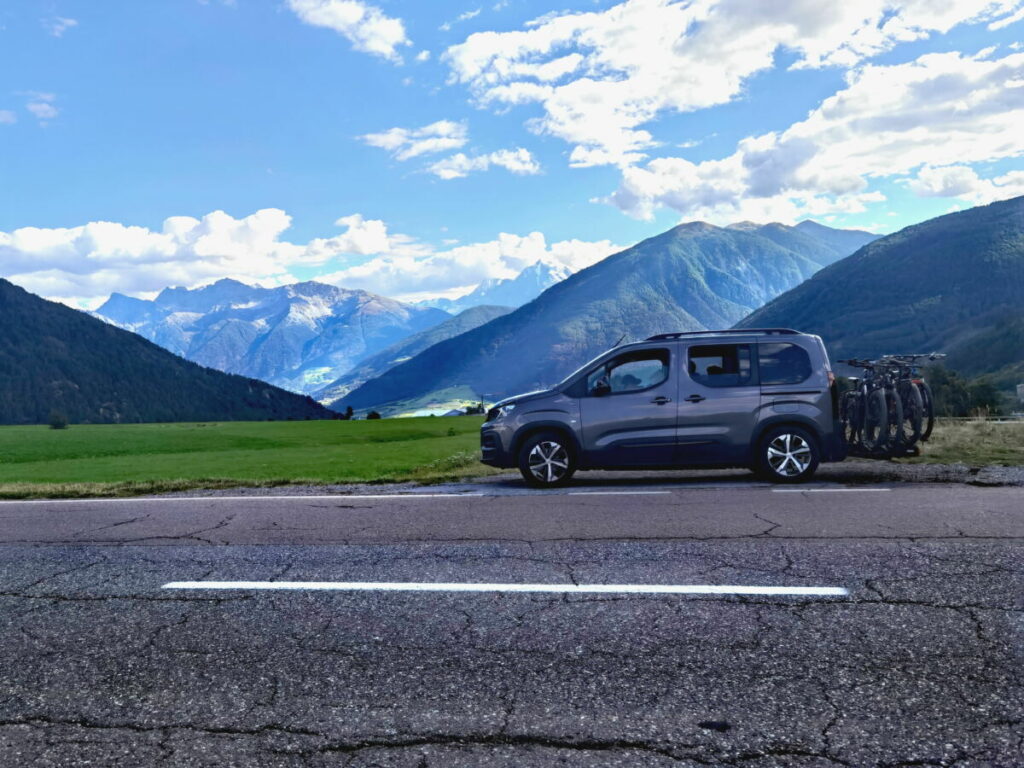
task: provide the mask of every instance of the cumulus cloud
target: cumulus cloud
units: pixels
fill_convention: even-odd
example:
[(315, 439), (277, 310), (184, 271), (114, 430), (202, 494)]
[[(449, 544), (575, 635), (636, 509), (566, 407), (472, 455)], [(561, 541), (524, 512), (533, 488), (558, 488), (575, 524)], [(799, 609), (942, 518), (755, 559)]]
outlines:
[(783, 49), (797, 56), (794, 67), (852, 66), (899, 43), (945, 32), (965, 22), (1008, 20), (1022, 5), (1021, 0), (865, 0), (825, 4), (817, 0), (791, 0), (785, 3), (753, 3), (742, 0), (628, 0), (602, 11), (549, 14), (513, 32), (478, 32), (445, 52), (453, 81), (467, 85), (482, 104), (503, 107), (527, 103), (541, 104), (543, 115), (527, 123), (535, 131), (555, 135), (574, 145), (570, 161), (575, 166), (636, 164), (656, 142), (644, 125), (664, 111), (688, 112), (727, 103), (739, 95), (750, 76), (774, 66), (776, 53)]
[(622, 184), (609, 200), (631, 215), (648, 219), (658, 207), (670, 207), (685, 215), (719, 219), (765, 211), (782, 220), (830, 212), (856, 212), (882, 196), (867, 189), (872, 179), (909, 173), (925, 165), (938, 166), (979, 162), (1024, 154), (1024, 131), (1020, 131), (1020, 116), (1024, 107), (1024, 53), (993, 60), (946, 53), (928, 54), (906, 64), (864, 67), (849, 74), (847, 87), (822, 102), (808, 117), (780, 133), (774, 132), (744, 139), (730, 157), (696, 163), (677, 157), (658, 158), (623, 170)]
[(305, 23), (334, 30), (349, 40), (355, 50), (380, 56), (396, 63), (401, 63), (398, 47), (411, 45), (401, 19), (388, 17), (378, 8), (358, 0), (287, 0), (289, 8)]
[(462, 295), (485, 279), (514, 277), (525, 268), (541, 260), (563, 265), (575, 271), (591, 265), (623, 248), (606, 240), (594, 242), (571, 240), (548, 243), (542, 233), (534, 232), (524, 236), (502, 233), (493, 241), (463, 245), (443, 251), (424, 254), (386, 254), (363, 263), (326, 276), (322, 279), (351, 288), (359, 288), (411, 300), (440, 295)]
[(366, 144), (384, 149), (392, 153), (397, 160), (404, 161), (424, 154), (448, 151), (460, 148), (468, 142), (468, 132), (465, 123), (442, 120), (416, 129), (394, 128), (382, 132), (367, 134), (360, 137)]
[(401, 297), (462, 294), (484, 279), (510, 277), (541, 258), (577, 270), (620, 249), (607, 241), (593, 242), (569, 240), (548, 244), (539, 231), (523, 237), (506, 233), (491, 241), (436, 249), (407, 235), (389, 232), (385, 223), (355, 214), (337, 219), (336, 225), (345, 229), (337, 236), (293, 244), (282, 237), (291, 225), (291, 216), (279, 209), (263, 209), (239, 219), (218, 210), (199, 219), (183, 216), (166, 218), (160, 230), (111, 222), (92, 222), (81, 226), (62, 228), (28, 227), (0, 233), (0, 274), (33, 292), (79, 306), (94, 308), (112, 292), (148, 296), (168, 286), (195, 287), (226, 277), (270, 286), (295, 281), (295, 268), (326, 273), (316, 279)]
[(975, 204), (983, 204), (1024, 194), (1024, 171), (1015, 171), (990, 179), (984, 179), (978, 176), (975, 170), (965, 165), (953, 165), (942, 167), (926, 165), (917, 172), (916, 176), (905, 182), (914, 193), (923, 197), (950, 197), (959, 198)]
[(502, 149), (491, 153), (470, 156), (461, 152), (438, 161), (429, 166), (427, 170), (442, 179), (447, 180), (465, 177), (473, 172), (485, 171), (493, 166), (502, 167), (516, 175), (533, 175), (540, 172), (540, 166), (529, 151), (523, 148), (517, 148), (513, 150)]

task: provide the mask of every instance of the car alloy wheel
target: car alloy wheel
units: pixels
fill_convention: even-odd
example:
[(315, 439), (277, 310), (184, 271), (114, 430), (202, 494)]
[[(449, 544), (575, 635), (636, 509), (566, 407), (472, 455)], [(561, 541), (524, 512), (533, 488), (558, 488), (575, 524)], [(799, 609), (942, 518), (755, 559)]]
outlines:
[(813, 460), (813, 454), (810, 446), (804, 438), (799, 435), (790, 433), (783, 433), (774, 437), (767, 447), (767, 462), (770, 468), (777, 474), (783, 477), (792, 478), (798, 477), (807, 471)]
[(540, 482), (546, 484), (558, 483), (569, 471), (569, 456), (565, 447), (555, 441), (547, 440), (536, 444), (530, 452), (528, 458), (529, 469), (534, 477)]

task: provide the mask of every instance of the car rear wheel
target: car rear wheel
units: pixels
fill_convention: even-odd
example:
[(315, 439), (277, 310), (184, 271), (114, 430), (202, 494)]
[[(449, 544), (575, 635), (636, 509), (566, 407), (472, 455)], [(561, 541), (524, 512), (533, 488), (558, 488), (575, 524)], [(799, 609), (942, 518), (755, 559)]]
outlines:
[(520, 471), (528, 486), (540, 488), (562, 486), (568, 483), (576, 470), (577, 464), (572, 445), (564, 436), (556, 432), (542, 432), (528, 438), (520, 448), (518, 462)]
[(755, 470), (760, 477), (771, 482), (784, 483), (797, 483), (806, 481), (814, 474), (820, 461), (820, 452), (816, 439), (806, 430), (797, 426), (784, 425), (770, 429), (762, 438), (758, 446)]

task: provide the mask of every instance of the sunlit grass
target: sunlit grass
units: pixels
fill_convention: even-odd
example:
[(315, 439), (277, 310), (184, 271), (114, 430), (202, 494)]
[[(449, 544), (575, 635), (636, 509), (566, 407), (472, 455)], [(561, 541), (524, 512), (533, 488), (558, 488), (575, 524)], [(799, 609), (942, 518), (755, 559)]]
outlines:
[(405, 481), (436, 482), (489, 472), (477, 459), (481, 416), (367, 421), (254, 422), (122, 425), (74, 425), (64, 432), (40, 426), (0, 427), (0, 497), (13, 498), (36, 497), (121, 496), (204, 488)]
[(1024, 465), (1024, 421), (998, 422), (979, 420), (953, 420), (939, 419), (930, 440), (922, 446), (922, 455), (904, 460), (915, 463), (934, 463), (945, 464), (962, 463), (972, 466), (1001, 465), (1005, 466)]

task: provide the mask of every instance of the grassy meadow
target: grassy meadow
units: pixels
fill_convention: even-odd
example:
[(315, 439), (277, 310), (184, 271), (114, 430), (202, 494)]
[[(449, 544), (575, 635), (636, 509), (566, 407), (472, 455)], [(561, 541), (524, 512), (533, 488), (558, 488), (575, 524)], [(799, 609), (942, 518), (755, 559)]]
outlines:
[(229, 486), (444, 480), (488, 471), (478, 460), (480, 416), (345, 421), (239, 422), (100, 425), (73, 425), (65, 430), (52, 430), (45, 426), (0, 426), (0, 498), (72, 496), (110, 496)]
[(947, 464), (962, 463), (973, 467), (991, 465), (1014, 466), (1024, 465), (1024, 421), (988, 421), (980, 419), (944, 419), (940, 418), (929, 441), (924, 444), (920, 456), (899, 460), (914, 463), (926, 463)]
[[(497, 472), (478, 462), (478, 433), (481, 416), (460, 416), (351, 421), (237, 422), (112, 425), (73, 425), (65, 430), (52, 430), (45, 426), (0, 426), (0, 498), (123, 496), (200, 488), (407, 481), (434, 482)], [(916, 463), (965, 463), (972, 466), (1024, 464), (1024, 422), (1004, 423), (968, 420), (941, 420), (921, 456), (898, 461)]]

